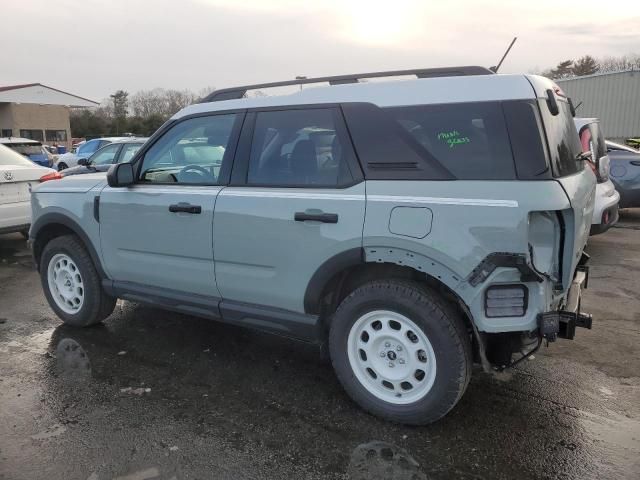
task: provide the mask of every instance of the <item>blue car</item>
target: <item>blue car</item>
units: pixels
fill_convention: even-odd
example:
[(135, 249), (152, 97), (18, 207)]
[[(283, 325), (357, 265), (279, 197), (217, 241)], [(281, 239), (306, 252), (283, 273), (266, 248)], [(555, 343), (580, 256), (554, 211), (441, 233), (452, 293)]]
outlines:
[(44, 153), (42, 144), (38, 141), (24, 138), (14, 137), (5, 137), (0, 139), (0, 144), (1, 144), (23, 155), (36, 164), (45, 167), (50, 167), (48, 156)]

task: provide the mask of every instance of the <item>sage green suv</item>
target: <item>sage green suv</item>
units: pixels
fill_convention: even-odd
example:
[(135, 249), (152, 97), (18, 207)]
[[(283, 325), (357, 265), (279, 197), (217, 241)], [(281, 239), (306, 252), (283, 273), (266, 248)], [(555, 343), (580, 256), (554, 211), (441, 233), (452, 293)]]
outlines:
[[(573, 338), (576, 326), (591, 327), (591, 316), (580, 312), (580, 296), (588, 275), (583, 249), (589, 235), (596, 182), (592, 169), (585, 168), (570, 101), (553, 81), (532, 75), (497, 75), (481, 66), (350, 75), (217, 90), (202, 102), (181, 110), (150, 138), (129, 163), (114, 164), (107, 174), (88, 174), (45, 183), (34, 189), (31, 239), (45, 294), (54, 312), (67, 324), (86, 327), (108, 318), (118, 298), (259, 329), (317, 343), (326, 351), (346, 392), (367, 411), (394, 421), (421, 425), (439, 419), (454, 407), (469, 384), (474, 360), (490, 371), (510, 367), (536, 350), (544, 339)], [(253, 91), (296, 84), (295, 93), (282, 96), (247, 96)], [(416, 79), (365, 83), (363, 78), (413, 74)], [(299, 89), (296, 85), (313, 83), (329, 86)]]

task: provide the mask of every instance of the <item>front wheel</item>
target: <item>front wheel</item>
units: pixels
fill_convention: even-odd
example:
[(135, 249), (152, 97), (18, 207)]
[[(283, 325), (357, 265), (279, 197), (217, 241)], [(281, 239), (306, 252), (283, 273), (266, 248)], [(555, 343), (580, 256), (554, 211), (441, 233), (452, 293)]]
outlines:
[(72, 326), (83, 327), (98, 323), (111, 314), (115, 307), (116, 299), (108, 295), (103, 290), (99, 276), (88, 252), (80, 240), (75, 235), (65, 235), (53, 239), (44, 247), (40, 261), (40, 271), (42, 287), (48, 302), (57, 315), (65, 323)]
[(68, 167), (65, 162), (60, 162), (58, 165), (58, 171), (61, 171), (67, 169)]
[(420, 425), (433, 422), (441, 418), (453, 408), (465, 391), (471, 376), (472, 361), (470, 336), (460, 315), (439, 297), (437, 293), (419, 284), (397, 280), (371, 282), (361, 286), (344, 299), (334, 315), (331, 325), (329, 343), (332, 362), (338, 378), (351, 398), (366, 410), (378, 416), (401, 423)]

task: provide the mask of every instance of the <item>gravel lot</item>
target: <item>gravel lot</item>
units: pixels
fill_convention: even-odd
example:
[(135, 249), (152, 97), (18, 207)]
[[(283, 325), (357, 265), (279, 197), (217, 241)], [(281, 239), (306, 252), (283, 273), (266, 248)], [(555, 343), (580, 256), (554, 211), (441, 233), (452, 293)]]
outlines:
[(121, 302), (105, 325), (81, 331), (62, 327), (46, 303), (25, 242), (17, 235), (0, 236), (0, 479), (180, 479), (184, 478), (357, 479), (447, 479), (640, 478), (640, 210), (624, 212), (618, 227), (591, 239), (588, 251), (592, 256), (590, 286), (583, 301), (584, 309), (594, 314), (594, 330), (579, 329), (575, 341), (557, 341), (515, 370), (497, 377), (477, 371), (462, 401), (443, 421), (428, 427), (402, 427), (373, 418), (356, 407), (342, 391), (329, 365), (321, 362), (317, 350), (307, 345), (218, 323)]

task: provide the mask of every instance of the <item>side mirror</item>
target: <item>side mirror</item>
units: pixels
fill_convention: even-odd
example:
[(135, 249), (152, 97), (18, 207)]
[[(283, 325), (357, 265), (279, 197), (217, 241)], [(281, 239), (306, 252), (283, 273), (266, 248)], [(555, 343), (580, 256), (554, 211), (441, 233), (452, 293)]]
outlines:
[(78, 158), (77, 164), (81, 166), (87, 166), (89, 163), (88, 159), (84, 158), (80, 158), (79, 160)]
[(113, 164), (109, 169), (107, 175), (108, 185), (115, 188), (120, 187), (126, 187), (134, 184), (134, 172), (132, 164), (128, 163), (122, 163), (118, 164)]

